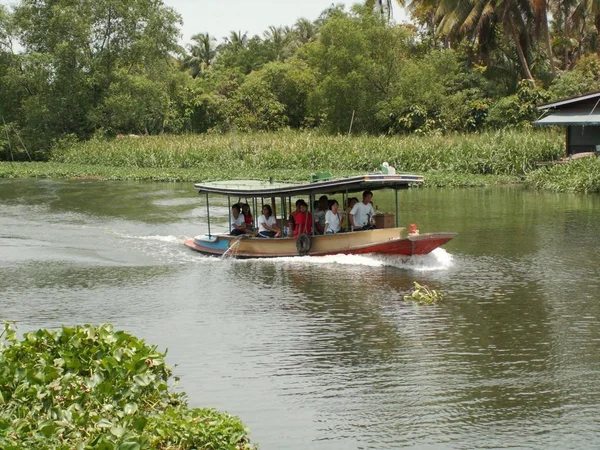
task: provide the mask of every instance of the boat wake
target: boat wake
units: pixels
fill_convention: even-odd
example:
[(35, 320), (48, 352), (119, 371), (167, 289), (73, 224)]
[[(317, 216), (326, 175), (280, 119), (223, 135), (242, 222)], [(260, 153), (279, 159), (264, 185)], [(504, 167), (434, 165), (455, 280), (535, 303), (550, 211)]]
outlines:
[(339, 265), (364, 266), (371, 267), (393, 267), (401, 269), (424, 272), (431, 271), (446, 270), (453, 265), (453, 260), (452, 255), (442, 248), (438, 248), (427, 255), (414, 256), (410, 257), (386, 255), (346, 255), (342, 254), (322, 256), (288, 257), (274, 258), (268, 261), (296, 264), (319, 265), (328, 265), (332, 264)]

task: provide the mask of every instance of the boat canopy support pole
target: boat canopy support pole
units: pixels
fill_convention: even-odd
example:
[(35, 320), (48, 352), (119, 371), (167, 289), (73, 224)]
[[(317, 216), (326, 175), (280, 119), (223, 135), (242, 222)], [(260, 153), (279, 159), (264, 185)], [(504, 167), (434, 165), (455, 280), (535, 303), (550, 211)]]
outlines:
[(208, 234), (209, 238), (211, 236), (210, 221), (209, 201), (209, 195), (207, 191), (206, 193), (206, 200), (207, 216)]
[(285, 196), (282, 196), (281, 199), (282, 210), (281, 229), (281, 236), (284, 237), (284, 233), (286, 226), (287, 219), (286, 202)]
[(350, 212), (345, 210), (349, 204), (349, 194), (347, 189), (346, 188), (344, 199), (343, 209), (344, 213), (345, 221), (345, 230), (348, 231), (350, 230), (350, 220), (349, 215), (350, 217)]
[(398, 194), (398, 189), (396, 188), (394, 189), (395, 197), (395, 227), (398, 228), (399, 226), (399, 213)]
[[(314, 203), (314, 197), (313, 193), (310, 193), (309, 196), (309, 211), (312, 213), (310, 214), (314, 214), (313, 205)], [(311, 225), (312, 233), (313, 237), (315, 235), (314, 216), (314, 215), (312, 217), (312, 221), (313, 223)]]

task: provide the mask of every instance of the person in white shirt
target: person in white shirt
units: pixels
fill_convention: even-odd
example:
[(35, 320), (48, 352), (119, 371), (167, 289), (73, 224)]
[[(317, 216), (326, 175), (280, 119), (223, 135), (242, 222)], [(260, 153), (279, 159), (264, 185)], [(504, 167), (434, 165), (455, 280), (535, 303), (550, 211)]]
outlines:
[(247, 234), (248, 230), (246, 228), (245, 219), (243, 214), (241, 214), (241, 208), (239, 204), (235, 204), (231, 207), (230, 226), (230, 235), (237, 236)]
[(338, 233), (341, 228), (341, 224), (340, 217), (338, 213), (338, 209), (339, 205), (337, 201), (333, 200), (331, 207), (331, 209), (327, 211), (325, 217), (325, 221), (324, 234)]
[(352, 231), (367, 230), (373, 228), (369, 220), (374, 216), (375, 212), (371, 203), (372, 196), (373, 196), (372, 192), (367, 190), (363, 192), (363, 198), (362, 202), (356, 203), (350, 212), (350, 222)]
[(262, 210), (263, 214), (258, 218), (258, 233), (257, 237), (267, 238), (280, 237), (281, 235), (281, 230), (276, 225), (276, 219), (272, 213), (272, 209), (270, 205), (264, 205)]

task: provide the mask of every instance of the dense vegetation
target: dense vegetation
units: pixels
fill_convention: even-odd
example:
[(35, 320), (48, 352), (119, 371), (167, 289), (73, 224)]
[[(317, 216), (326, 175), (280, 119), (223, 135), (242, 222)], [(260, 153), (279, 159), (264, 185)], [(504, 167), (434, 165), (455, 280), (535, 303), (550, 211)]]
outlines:
[(54, 150), (52, 161), (74, 164), (102, 164), (119, 167), (148, 168), (192, 168), (209, 171), (213, 168), (228, 171), (231, 178), (244, 178), (259, 171), (276, 174), (280, 171), (313, 171), (326, 169), (341, 172), (351, 169), (363, 173), (378, 169), (384, 160), (402, 171), (430, 172), (434, 171), (469, 174), (494, 175), (521, 175), (532, 169), (538, 161), (556, 159), (561, 153), (562, 136), (558, 133), (498, 131), (476, 134), (417, 137), (409, 136), (403, 138), (326, 136), (294, 132), (228, 135), (187, 135), (176, 138), (163, 136), (117, 139), (107, 142), (103, 140), (91, 140), (83, 144), (67, 145), (63, 148)]
[(184, 49), (177, 45), (180, 16), (160, 1), (96, 0), (71, 1), (21, 0), (13, 7), (0, 7), (0, 160), (47, 159), (47, 151), (61, 139), (84, 140), (126, 134), (173, 134), (230, 131), (276, 131), (284, 128), (318, 130), (325, 133), (393, 135), (461, 133), (526, 125), (537, 116), (535, 105), (550, 99), (598, 89), (600, 68), (595, 52), (597, 39), (596, 3), (517, 1), (405, 1), (413, 23), (397, 24), (388, 17), (394, 2), (367, 0), (346, 11), (341, 7), (331, 7), (313, 22), (301, 18), (292, 28), (269, 27), (260, 37), (234, 32), (221, 43), (201, 30)]
[(382, 162), (387, 160), (400, 171), (425, 173), (425, 186), (483, 186), (519, 183), (525, 175), (535, 171), (537, 163), (558, 158), (562, 152), (563, 134), (555, 132), (503, 130), (494, 132), (472, 133), (467, 135), (384, 137), (361, 137), (330, 136), (306, 132), (283, 132), (220, 135), (214, 134), (171, 136), (126, 137), (109, 141), (95, 139), (80, 143), (63, 142), (53, 150), (49, 163), (0, 162), (0, 177), (39, 177), (92, 178), (112, 180), (196, 181), (210, 179), (248, 178), (308, 181), (312, 172), (327, 170), (338, 176), (368, 172), (379, 169)]
[(114, 331), (110, 325), (66, 327), (56, 330), (42, 330), (26, 333), (22, 341), (17, 340), (14, 329), (6, 324), (0, 336), (0, 448), (7, 450), (35, 449), (43, 450), (92, 448), (106, 450), (176, 449), (215, 449), (250, 450), (256, 447), (249, 442), (246, 429), (237, 418), (209, 409), (188, 409), (184, 394), (173, 392), (170, 384), (171, 370), (164, 362), (164, 354), (140, 340), (122, 331)]
[(596, 158), (585, 158), (567, 162), (569, 163), (552, 165), (530, 173), (526, 180), (527, 184), (533, 187), (550, 190), (557, 192), (596, 193), (600, 193), (600, 159)]

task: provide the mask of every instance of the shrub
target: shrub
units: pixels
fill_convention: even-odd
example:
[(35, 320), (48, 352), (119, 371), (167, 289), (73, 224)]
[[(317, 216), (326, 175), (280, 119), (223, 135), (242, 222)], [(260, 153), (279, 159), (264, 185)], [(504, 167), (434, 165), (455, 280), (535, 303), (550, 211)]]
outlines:
[(104, 450), (163, 449), (254, 449), (247, 436), (247, 431), (237, 418), (209, 409), (187, 409), (185, 394), (170, 392), (171, 370), (164, 361), (164, 354), (140, 340), (122, 331), (114, 331), (111, 325), (64, 327), (58, 330), (40, 330), (24, 334), (24, 340), (19, 342), (12, 328), (6, 323), (0, 339), (0, 448), (7, 450), (34, 449), (38, 450), (95, 448)]

